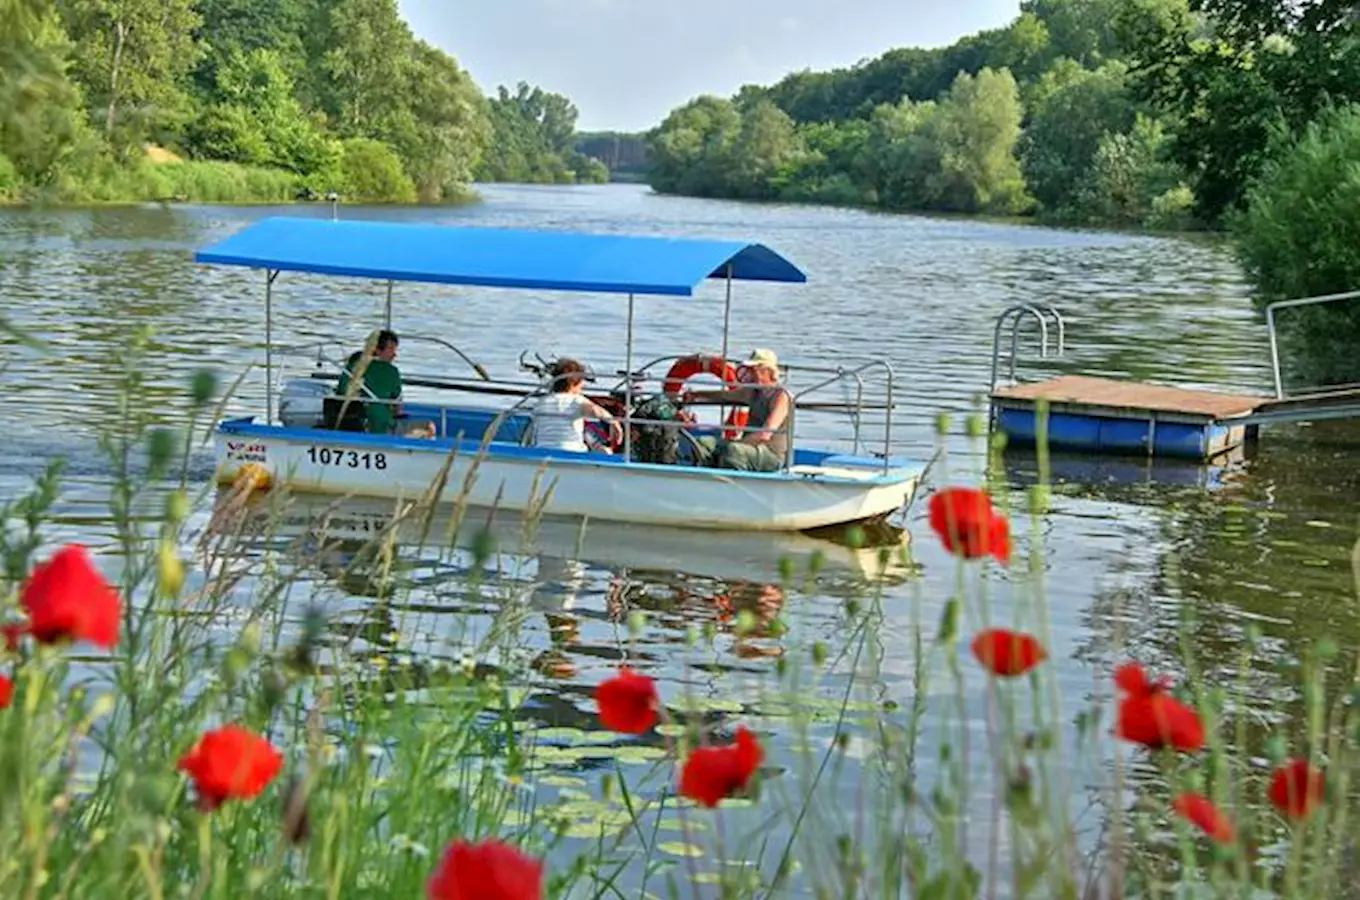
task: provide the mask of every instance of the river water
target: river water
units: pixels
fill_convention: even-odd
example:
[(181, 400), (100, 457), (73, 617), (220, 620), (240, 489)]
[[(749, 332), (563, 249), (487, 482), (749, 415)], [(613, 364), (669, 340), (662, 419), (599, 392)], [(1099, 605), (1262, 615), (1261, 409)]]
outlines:
[[(1262, 394), (1271, 388), (1265, 335), (1228, 248), (1213, 239), (1136, 236), (833, 209), (657, 197), (635, 184), (584, 188), (485, 186), (483, 204), (447, 210), (342, 209), (344, 217), (744, 238), (768, 243), (810, 273), (807, 285), (737, 287), (731, 327), (735, 352), (766, 345), (794, 364), (849, 357), (890, 360), (904, 405), (893, 424), (893, 453), (927, 459), (937, 448), (936, 416), (953, 413), (945, 464), (931, 478), (976, 482), (987, 461), (962, 424), (988, 386), (994, 316), (1013, 303), (1040, 299), (1061, 308), (1069, 324), (1065, 357), (1021, 360), (1025, 379), (1072, 371)], [(1015, 516), (1021, 560), (1040, 542), (1041, 566), (988, 571), (994, 616), (1003, 623), (1028, 611), (1041, 584), (1051, 629), (1051, 672), (1069, 714), (1109, 694), (1110, 666), (1129, 655), (1176, 675), (1185, 637), (1210, 683), (1251, 684), (1254, 729), (1297, 709), (1298, 683), (1290, 665), (1323, 633), (1339, 638), (1346, 668), (1360, 628), (1349, 564), (1360, 496), (1360, 429), (1350, 423), (1270, 427), (1253, 453), (1213, 466), (1069, 457), (1055, 458), (1052, 509), (1038, 521)], [(118, 420), (116, 354), (145, 325), (156, 330), (145, 372), (157, 420), (177, 424), (186, 412), (184, 385), (197, 367), (214, 366), (229, 380), (263, 355), (262, 275), (194, 266), (190, 252), (264, 215), (330, 215), (320, 208), (146, 208), (0, 212), (0, 301), (5, 316), (49, 343), (47, 355), (11, 344), (0, 379), (0, 414), (6, 424), (0, 502), (22, 493), (53, 455), (69, 460), (52, 542), (74, 539), (111, 551), (115, 535), (103, 506), (111, 476), (95, 438)], [(667, 696), (690, 695), (711, 711), (753, 716), (781, 655), (802, 654), (810, 640), (843, 641), (843, 597), (870, 561), (843, 548), (828, 550), (826, 572), (807, 592), (775, 588), (778, 557), (809, 553), (809, 544), (601, 528), (576, 550), (577, 534), (559, 529), (509, 582), (521, 585), (533, 609), (521, 636), (543, 725), (588, 728), (589, 692), (620, 655), (619, 608), (648, 610), (648, 626), (633, 644), (637, 664), (658, 677)], [(514, 377), (521, 349), (582, 355), (600, 369), (622, 363), (625, 307), (616, 297), (570, 296), (399, 286), (393, 324), (404, 335), (430, 334), (454, 341), (498, 376)], [(907, 710), (920, 692), (911, 651), (913, 617), (932, 635), (956, 571), (924, 525), (924, 501), (908, 517), (917, 576), (894, 578), (883, 590), (882, 665), (863, 695)], [(276, 303), (275, 340), (301, 344), (323, 332), (356, 343), (382, 319), (383, 293), (378, 285), (285, 277)], [(719, 347), (723, 300), (716, 286), (695, 300), (639, 299), (637, 353), (644, 358)], [(423, 626), (404, 651), (456, 655), (492, 610), (451, 602), (440, 617), (441, 588), (421, 599)], [(735, 639), (731, 607), (782, 613), (794, 626), (788, 636)], [(325, 586), (335, 614), (362, 618), (370, 601), (362, 579), (336, 577)], [(1008, 451), (1003, 474), (1020, 509), (1037, 470), (1033, 456)], [(770, 732), (772, 765), (792, 768), (793, 739), (772, 712), (759, 722)], [(244, 381), (227, 412), (260, 413), (265, 385), (257, 370)], [(1072, 785), (1079, 803), (1097, 803), (1108, 747)], [(411, 371), (450, 371), (448, 359), (408, 341), (400, 363)], [(697, 655), (684, 649), (683, 630), (706, 621), (719, 627), (713, 650)], [(1245, 672), (1236, 669), (1244, 636), (1253, 625), (1264, 634)], [(198, 449), (190, 469), (202, 485), (212, 476), (211, 451)], [(923, 753), (919, 777), (931, 779), (934, 755)], [(809, 740), (824, 747), (832, 731), (823, 723)], [(844, 673), (818, 688), (835, 697)], [(935, 677), (931, 697), (949, 693)]]

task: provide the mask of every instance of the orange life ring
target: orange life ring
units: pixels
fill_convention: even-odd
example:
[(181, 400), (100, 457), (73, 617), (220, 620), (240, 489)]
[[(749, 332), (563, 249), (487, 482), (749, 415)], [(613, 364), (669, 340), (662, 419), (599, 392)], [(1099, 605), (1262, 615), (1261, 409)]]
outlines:
[(728, 440), (738, 440), (746, 434), (742, 429), (748, 424), (749, 416), (748, 410), (742, 407), (738, 407), (733, 409), (724, 424), (730, 427), (724, 431), (724, 437)]
[[(708, 373), (721, 379), (726, 389), (740, 383), (736, 366), (718, 356), (708, 356), (700, 354), (679, 358), (666, 373), (662, 388), (664, 393), (674, 398), (680, 394), (687, 380), (697, 374)], [(741, 430), (749, 421), (749, 413), (745, 408), (737, 407), (729, 415), (725, 422), (724, 437), (729, 440), (739, 439), (743, 434)]]
[(735, 366), (718, 356), (693, 355), (678, 359), (668, 371), (663, 382), (662, 391), (668, 395), (674, 396), (680, 394), (686, 381), (695, 375), (702, 373), (711, 374), (721, 379), (726, 387), (738, 384), (737, 370)]

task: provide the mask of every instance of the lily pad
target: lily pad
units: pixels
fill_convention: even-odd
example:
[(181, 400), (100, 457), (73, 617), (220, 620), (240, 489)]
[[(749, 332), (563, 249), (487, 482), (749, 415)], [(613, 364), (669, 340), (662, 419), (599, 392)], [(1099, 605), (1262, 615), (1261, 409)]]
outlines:
[(618, 748), (615, 756), (622, 764), (638, 764), (665, 758), (668, 754), (664, 748), (651, 746), (635, 745)]
[(734, 700), (711, 697), (695, 698), (685, 704), (685, 710), (691, 709), (701, 712), (723, 712), (735, 714), (743, 712), (745, 708), (743, 704)]
[(704, 831), (708, 829), (707, 823), (696, 818), (692, 818), (686, 822), (676, 818), (666, 818), (657, 823), (656, 828), (660, 831), (673, 831), (683, 833), (687, 831), (694, 832)]
[(657, 845), (657, 849), (665, 853), (677, 856), (695, 858), (705, 855), (703, 849), (692, 843), (678, 841), (676, 842), (666, 842)]
[(541, 747), (545, 744), (564, 743), (570, 745), (586, 743), (586, 732), (578, 728), (566, 727), (550, 727), (537, 729), (531, 733), (536, 743)]

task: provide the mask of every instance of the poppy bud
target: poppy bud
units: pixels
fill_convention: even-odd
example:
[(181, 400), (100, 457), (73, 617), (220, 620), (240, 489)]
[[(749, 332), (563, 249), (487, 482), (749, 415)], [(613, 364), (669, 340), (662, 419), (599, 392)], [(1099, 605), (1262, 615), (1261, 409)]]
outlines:
[(296, 846), (306, 843), (310, 835), (310, 827), (307, 792), (302, 778), (294, 777), (289, 783), (283, 793), (282, 816), (282, 829), (285, 840)]

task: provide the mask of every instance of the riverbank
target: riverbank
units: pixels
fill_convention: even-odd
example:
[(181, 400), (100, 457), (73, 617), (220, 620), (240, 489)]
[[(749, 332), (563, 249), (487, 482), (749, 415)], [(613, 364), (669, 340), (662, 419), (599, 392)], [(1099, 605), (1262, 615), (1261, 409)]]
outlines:
[(158, 203), (180, 203), (242, 205), (274, 205), (294, 203), (323, 202), (333, 188), (342, 200), (369, 204), (434, 205), (459, 205), (478, 201), (479, 195), (469, 186), (447, 185), (439, 202), (428, 202), (400, 181), (354, 186), (343, 172), (332, 178), (305, 177), (286, 170), (219, 161), (184, 160), (155, 148), (148, 148), (146, 156), (126, 165), (107, 161), (78, 175), (64, 175), (57, 183), (40, 187), (12, 186), (8, 191), (0, 189), (0, 206), (11, 208), (71, 208)]

